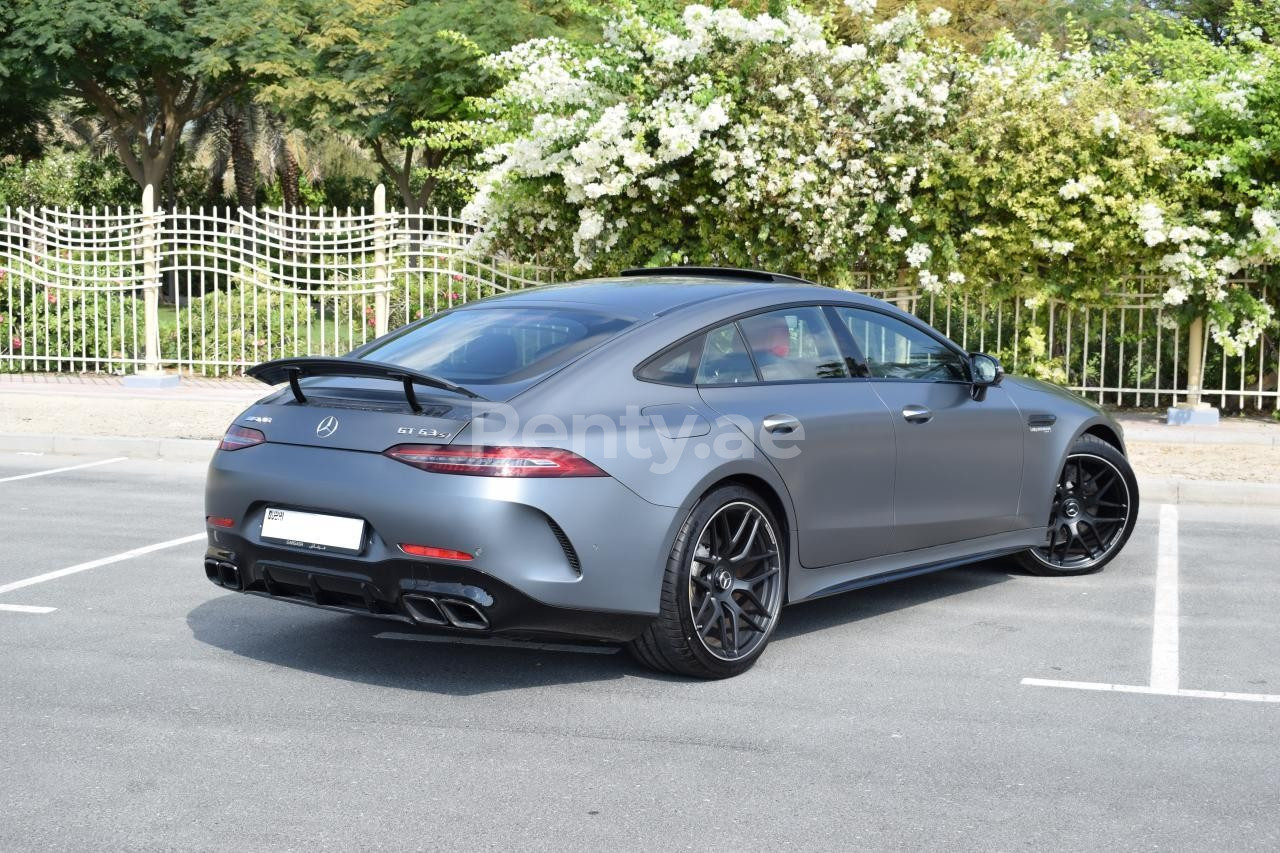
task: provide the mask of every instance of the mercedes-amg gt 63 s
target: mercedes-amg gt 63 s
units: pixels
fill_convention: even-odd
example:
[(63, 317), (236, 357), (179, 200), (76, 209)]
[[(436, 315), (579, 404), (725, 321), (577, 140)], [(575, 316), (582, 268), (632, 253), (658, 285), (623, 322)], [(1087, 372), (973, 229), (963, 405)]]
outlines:
[(688, 267), (632, 270), (613, 278), (526, 290), (459, 306), (392, 332), (340, 358), (289, 358), (257, 365), (249, 375), (281, 387), (236, 418), (209, 465), (206, 576), (224, 588), (331, 610), (395, 619), (428, 630), (466, 635), (557, 636), (625, 644), (641, 662), (657, 669), (712, 679), (742, 673), (762, 654), (787, 604), (1009, 554), (1035, 575), (1075, 575), (1099, 570), (1123, 548), (1137, 518), (1138, 492), (1118, 425), (1098, 407), (1052, 384), (1003, 374), (996, 358), (966, 351), (910, 314), (871, 298), (756, 271)]

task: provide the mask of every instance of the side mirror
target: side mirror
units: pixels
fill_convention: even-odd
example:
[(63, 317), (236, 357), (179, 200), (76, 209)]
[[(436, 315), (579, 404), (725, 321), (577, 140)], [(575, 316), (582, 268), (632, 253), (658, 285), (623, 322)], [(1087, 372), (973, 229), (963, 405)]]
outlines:
[(987, 388), (1000, 385), (1004, 376), (1004, 372), (1000, 363), (995, 357), (982, 353), (971, 353), (970, 358), (970, 372), (973, 391), (973, 398), (978, 401), (985, 399)]

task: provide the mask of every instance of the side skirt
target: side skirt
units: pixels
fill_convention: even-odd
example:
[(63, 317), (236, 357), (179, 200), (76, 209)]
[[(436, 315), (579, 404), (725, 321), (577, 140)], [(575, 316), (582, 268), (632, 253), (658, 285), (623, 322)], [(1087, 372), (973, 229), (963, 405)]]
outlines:
[(873, 558), (821, 569), (793, 568), (790, 577), (788, 604), (819, 598), (1016, 553), (1036, 545), (1044, 535), (1044, 528), (1030, 528), (966, 541)]

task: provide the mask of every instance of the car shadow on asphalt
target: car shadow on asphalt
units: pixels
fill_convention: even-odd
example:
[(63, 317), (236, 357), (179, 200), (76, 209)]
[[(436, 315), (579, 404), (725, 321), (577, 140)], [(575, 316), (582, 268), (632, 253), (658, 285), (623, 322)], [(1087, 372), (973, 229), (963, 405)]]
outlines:
[(224, 594), (199, 605), (188, 613), (187, 623), (196, 641), (263, 663), (336, 679), (415, 691), (453, 695), (472, 695), (520, 688), (618, 679), (643, 672), (624, 651), (611, 654), (573, 652), (548, 649), (378, 638), (378, 634), (420, 635), (412, 626), (394, 621), (327, 612), (238, 594)]
[[(656, 673), (637, 664), (623, 651), (607, 654), (541, 648), (480, 645), (378, 638), (379, 633), (414, 634), (414, 629), (402, 623), (326, 612), (228, 593), (201, 604), (188, 612), (187, 623), (197, 641), (258, 662), (337, 679), (408, 690), (455, 695), (472, 695), (517, 688), (621, 679), (629, 675), (677, 683), (688, 679)], [(783, 652), (787, 639), (821, 631), (1003, 582), (1011, 576), (1008, 565), (994, 561), (884, 584), (787, 607), (773, 641), (781, 646), (772, 653)]]

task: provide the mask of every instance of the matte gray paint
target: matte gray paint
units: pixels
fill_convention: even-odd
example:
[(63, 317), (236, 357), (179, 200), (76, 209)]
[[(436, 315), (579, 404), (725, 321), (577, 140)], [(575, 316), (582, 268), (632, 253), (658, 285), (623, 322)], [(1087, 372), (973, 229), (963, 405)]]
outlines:
[[(361, 515), (378, 531), (370, 560), (403, 542), (481, 551), (473, 564), (549, 605), (656, 614), (662, 571), (677, 530), (702, 494), (726, 477), (756, 477), (778, 495), (789, 534), (789, 599), (795, 601), (887, 573), (1040, 544), (1060, 463), (1074, 439), (1095, 424), (1121, 430), (1100, 408), (1053, 385), (1010, 375), (981, 402), (969, 399), (964, 385), (869, 379), (706, 388), (677, 387), (639, 381), (632, 372), (644, 360), (689, 334), (742, 314), (794, 304), (838, 304), (870, 307), (927, 329), (911, 315), (867, 297), (815, 286), (669, 278), (661, 280), (597, 281), (509, 294), (453, 310), (483, 310), (491, 303), (590, 304), (641, 318), (641, 322), (508, 401), (524, 416), (625, 415), (629, 406), (694, 413), (710, 427), (684, 433), (648, 424), (637, 430), (639, 445), (659, 457), (679, 446), (681, 463), (663, 474), (651, 471), (651, 460), (609, 455), (603, 435), (588, 433), (585, 455), (609, 473), (610, 479), (510, 480), (430, 474), (375, 454), (397, 443), (469, 443), (472, 433), (464, 400), (423, 390), (421, 399), (455, 406), (444, 419), (295, 403), (285, 394), (272, 395), (236, 421), (265, 432), (271, 444), (214, 456), (207, 489), (207, 514), (246, 519), (239, 532), (254, 537), (254, 516), (266, 502)], [(718, 414), (731, 410), (758, 418), (781, 412), (816, 419), (798, 461), (772, 461), (749, 445), (728, 459), (711, 452), (717, 439), (742, 435)], [(582, 575), (572, 572), (540, 516), (544, 513), (562, 525), (582, 559)], [(900, 410), (907, 402), (927, 405), (937, 416), (927, 425), (902, 422)], [(369, 379), (343, 383), (393, 402), (398, 391)], [(1051, 413), (1058, 419), (1049, 432), (1029, 432), (1025, 419), (1032, 413)], [(316, 424), (329, 414), (341, 419), (339, 432), (325, 441), (314, 434)], [(846, 429), (822, 397), (852, 401)], [(399, 435), (398, 428), (420, 427), (450, 434), (448, 438)], [(248, 422), (250, 416), (273, 418), (271, 423)]]

